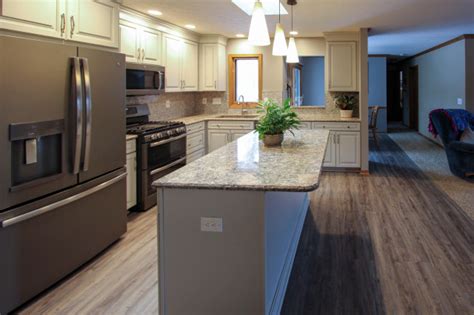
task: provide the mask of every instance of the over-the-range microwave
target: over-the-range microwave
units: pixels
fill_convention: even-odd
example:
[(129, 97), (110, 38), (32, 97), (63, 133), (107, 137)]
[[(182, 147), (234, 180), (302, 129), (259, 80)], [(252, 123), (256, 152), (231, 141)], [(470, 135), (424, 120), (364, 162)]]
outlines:
[(163, 93), (165, 90), (165, 68), (161, 66), (157, 66), (138, 64), (127, 63), (126, 70), (126, 95), (150, 95)]

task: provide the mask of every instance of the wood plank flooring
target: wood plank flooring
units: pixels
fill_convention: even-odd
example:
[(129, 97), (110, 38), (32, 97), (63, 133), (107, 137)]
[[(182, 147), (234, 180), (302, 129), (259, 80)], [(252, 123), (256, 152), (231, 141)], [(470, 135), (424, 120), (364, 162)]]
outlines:
[[(367, 177), (349, 173), (325, 173), (319, 190), (312, 194), (311, 208), (305, 222), (282, 313), (291, 314), (474, 314), (474, 224), (467, 214), (443, 192), (436, 187), (388, 136), (380, 136), (380, 149), (371, 152), (371, 175)], [(18, 311), (22, 314), (156, 314), (158, 309), (157, 290), (156, 209), (146, 213), (132, 215), (126, 236), (69, 278)]]

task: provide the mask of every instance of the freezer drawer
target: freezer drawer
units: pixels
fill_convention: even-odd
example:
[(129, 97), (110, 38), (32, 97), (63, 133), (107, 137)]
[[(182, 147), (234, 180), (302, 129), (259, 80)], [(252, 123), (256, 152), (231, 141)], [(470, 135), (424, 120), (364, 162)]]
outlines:
[(126, 232), (126, 173), (122, 169), (90, 183), (76, 187), (67, 197), (64, 193), (58, 194), (53, 202), (49, 196), (47, 204), (37, 205), (28, 211), (24, 212), (19, 209), (14, 209), (15, 216), (4, 212), (0, 218), (0, 277), (2, 284), (0, 288), (0, 313), (4, 314), (16, 308), (70, 273), (92, 258), (118, 239)]

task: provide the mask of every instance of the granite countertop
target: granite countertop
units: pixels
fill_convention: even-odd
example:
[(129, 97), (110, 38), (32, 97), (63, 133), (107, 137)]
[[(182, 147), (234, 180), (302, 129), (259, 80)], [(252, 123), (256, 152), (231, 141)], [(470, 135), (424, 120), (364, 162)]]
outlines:
[[(257, 121), (260, 117), (251, 114), (247, 117), (244, 116), (240, 117), (219, 117), (226, 114), (203, 114), (199, 115), (188, 116), (174, 119), (173, 120), (177, 121), (181, 121), (188, 125), (205, 121), (213, 120), (228, 121)], [(335, 122), (360, 122), (360, 118), (350, 118), (348, 119), (340, 118), (339, 115), (333, 115), (314, 113), (309, 113), (301, 114), (301, 113), (297, 115), (303, 121), (312, 121)]]
[(329, 130), (297, 130), (294, 136), (289, 133), (285, 133), (285, 139), (281, 147), (267, 148), (258, 138), (258, 134), (252, 132), (222, 147), (166, 176), (159, 179), (152, 184), (156, 187), (199, 189), (272, 191), (282, 191), (305, 192), (315, 190), (319, 185), (320, 174), (328, 140)]
[(139, 136), (136, 135), (126, 134), (126, 141), (135, 139)]

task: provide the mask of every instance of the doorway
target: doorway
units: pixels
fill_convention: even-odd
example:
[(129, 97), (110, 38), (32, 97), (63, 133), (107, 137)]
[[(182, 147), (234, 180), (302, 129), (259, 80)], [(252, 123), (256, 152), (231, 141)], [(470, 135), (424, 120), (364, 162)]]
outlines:
[(418, 74), (418, 65), (409, 67), (408, 78), (409, 102), (409, 128), (417, 131), (419, 130), (418, 120), (419, 122), (419, 102), (418, 104), (419, 97)]

